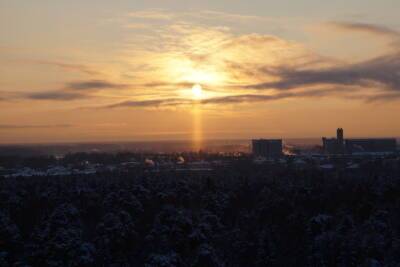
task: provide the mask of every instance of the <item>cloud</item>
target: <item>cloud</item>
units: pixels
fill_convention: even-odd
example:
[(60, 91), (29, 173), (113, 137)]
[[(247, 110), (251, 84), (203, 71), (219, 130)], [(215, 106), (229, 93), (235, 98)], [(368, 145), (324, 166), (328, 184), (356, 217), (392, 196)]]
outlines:
[(400, 92), (398, 93), (386, 93), (370, 96), (366, 96), (365, 98), (366, 102), (371, 103), (384, 102), (388, 102), (400, 100)]
[(193, 12), (192, 15), (193, 16), (205, 19), (220, 19), (228, 21), (235, 21), (233, 22), (242, 21), (265, 22), (270, 22), (273, 20), (267, 17), (266, 17), (251, 15), (247, 15), (232, 13), (218, 11), (208, 10), (202, 10), (204, 11), (197, 12)]
[[(195, 16), (194, 12), (171, 13), (165, 10), (147, 10), (130, 13), (130, 17), (144, 19), (139, 26), (152, 25), (149, 19), (162, 20), (163, 25), (148, 33), (154, 39), (147, 39), (142, 43), (135, 37), (125, 44), (122, 59), (123, 72), (129, 74), (129, 78), (115, 82), (106, 78), (81, 80), (66, 83), (57, 90), (25, 94), (25, 98), (39, 100), (72, 101), (93, 97), (109, 98), (117, 97), (125, 101), (108, 105), (104, 108), (131, 107), (136, 108), (184, 106), (193, 104), (189, 91), (185, 91), (197, 83), (201, 84), (205, 90), (212, 92), (207, 99), (200, 101), (204, 105), (262, 102), (291, 98), (321, 97), (328, 96), (335, 97), (353, 93), (356, 99), (369, 99), (360, 97), (359, 90), (374, 91), (374, 95), (384, 100), (384, 95), (400, 91), (400, 53), (394, 53), (356, 63), (343, 63), (331, 58), (327, 58), (308, 50), (303, 44), (266, 34), (238, 34), (225, 27), (214, 27), (186, 20), (190, 16)], [(329, 22), (330, 26), (341, 30), (365, 32), (377, 35), (395, 37), (400, 33), (383, 26), (363, 23)], [(199, 16), (210, 17), (215, 16), (229, 19), (258, 20), (262, 18), (211, 11), (200, 11)], [(43, 64), (50, 64), (67, 69), (83, 71), (89, 74), (91, 69), (84, 65), (45, 61)], [(136, 96), (140, 100), (128, 100)], [(106, 90), (107, 94), (99, 94)]]
[[(173, 64), (160, 66), (159, 68), (174, 71), (176, 67), (181, 72), (177, 77), (169, 76), (170, 81), (150, 79), (143, 83), (130, 84), (129, 87), (140, 89), (156, 88), (161, 90), (181, 87), (190, 88), (195, 82), (173, 82), (176, 78), (189, 77), (194, 72), (206, 78), (215, 74), (224, 77), (221, 83), (216, 85), (206, 83), (202, 84), (207, 90), (217, 92), (223, 96), (207, 98), (197, 102), (206, 105), (217, 105), (275, 101), (285, 99), (320, 97), (346, 97), (346, 99), (363, 100), (371, 102), (375, 96), (382, 101), (390, 98), (386, 94), (400, 92), (400, 53), (395, 52), (367, 60), (355, 63), (344, 63), (331, 58), (327, 58), (307, 50), (301, 44), (284, 40), (275, 36), (258, 34), (235, 35), (225, 31), (198, 28), (192, 29), (186, 25), (181, 25), (170, 33), (177, 31), (178, 35), (169, 35), (169, 37), (181, 36), (183, 41), (178, 43), (175, 38), (171, 45), (175, 50), (170, 53), (167, 45), (165, 61), (174, 58)], [(123, 107), (138, 108), (171, 107), (191, 105), (196, 102), (189, 98), (169, 98), (165, 95), (155, 95), (146, 100), (129, 100), (109, 105), (102, 108), (119, 108)], [(397, 32), (384, 27), (367, 24), (341, 24), (337, 23), (337, 27), (356, 30), (369, 31), (375, 34), (397, 35)], [(83, 89), (95, 87), (90, 83), (72, 87)], [(160, 54), (160, 62), (164, 62), (164, 50)], [(105, 83), (104, 87), (112, 87), (112, 85)], [(174, 46), (175, 41), (178, 46)]]
[(264, 67), (260, 70), (266, 75), (272, 75), (278, 79), (278, 81), (266, 82), (244, 86), (246, 89), (274, 89), (287, 90), (300, 88), (306, 86), (324, 85), (337, 86), (346, 86), (375, 87), (384, 91), (400, 91), (400, 61), (400, 54), (396, 53), (379, 57), (359, 63), (331, 67), (327, 68), (299, 69), (295, 67), (286, 66), (282, 66), (275, 68)]
[(329, 89), (316, 89), (299, 92), (286, 92), (268, 95), (262, 94), (250, 94), (230, 95), (218, 97), (213, 97), (200, 100), (195, 100), (183, 98), (170, 98), (150, 100), (130, 100), (100, 107), (101, 108), (148, 108), (171, 107), (175, 107), (191, 105), (205, 105), (238, 104), (244, 103), (267, 102), (288, 99), (316, 97), (322, 97), (329, 96), (334, 93), (346, 93), (339, 88), (331, 88)]
[(174, 88), (181, 87), (190, 88), (196, 83), (190, 82), (171, 82), (159, 81), (155, 81), (153, 82), (146, 83), (140, 84), (136, 84), (131, 86), (139, 87), (150, 88)]
[(146, 10), (130, 12), (128, 17), (140, 19), (159, 20), (171, 20), (176, 17), (175, 16), (174, 14), (162, 9), (149, 9), (151, 10)]
[(340, 30), (366, 33), (381, 36), (390, 37), (394, 37), (398, 38), (400, 37), (400, 33), (399, 32), (389, 28), (385, 26), (373, 24), (364, 23), (350, 22), (339, 22), (336, 21), (327, 23), (327, 25), (336, 29)]
[(109, 105), (101, 107), (99, 108), (118, 108), (125, 107), (140, 108), (144, 108), (148, 107), (152, 108), (154, 107), (169, 106), (175, 106), (186, 105), (191, 103), (195, 103), (193, 101), (188, 99), (174, 98), (168, 98), (166, 99), (144, 100), (131, 100)]
[(0, 124), (0, 130), (4, 130), (21, 129), (35, 129), (58, 128), (68, 128), (74, 126), (70, 124), (56, 124), (38, 125), (29, 125), (31, 124), (24, 125), (6, 124)]
[(93, 68), (83, 64), (75, 64), (62, 62), (54, 61), (38, 60), (34, 60), (33, 62), (38, 64), (45, 65), (55, 66), (66, 70), (75, 71), (83, 73), (90, 75), (101, 75), (102, 73), (98, 71), (93, 69)]
[(285, 99), (292, 98), (302, 97), (306, 96), (310, 97), (311, 96), (321, 96), (326, 95), (321, 92), (319, 93), (313, 93), (315, 94), (309, 93), (283, 93), (271, 95), (249, 94), (218, 97), (207, 99), (201, 101), (202, 104), (235, 104), (244, 103), (263, 102), (267, 102)]
[(128, 16), (135, 19), (156, 20), (188, 20), (192, 19), (213, 20), (220, 20), (234, 22), (244, 22), (248, 21), (257, 22), (269, 22), (274, 21), (267, 17), (258, 16), (254, 15), (247, 15), (217, 11), (209, 10), (201, 10), (181, 12), (173, 12), (169, 10), (161, 9), (149, 9), (147, 10), (136, 11), (128, 13)]
[(220, 97), (216, 97), (202, 100), (201, 103), (204, 104), (235, 104), (246, 103), (263, 102), (267, 102), (281, 100), (285, 99), (308, 98), (317, 98), (329, 96), (333, 94), (339, 95), (346, 94), (341, 88), (330, 88), (326, 89), (317, 89), (307, 90), (295, 92), (285, 92), (274, 94), (269, 95), (261, 94), (251, 94), (233, 95)]
[(71, 82), (66, 84), (64, 88), (58, 90), (50, 91), (46, 91), (31, 93), (25, 93), (19, 94), (17, 98), (21, 99), (40, 100), (69, 101), (81, 100), (84, 99), (94, 97), (93, 92), (104, 89), (118, 89), (125, 88), (129, 85), (125, 84), (114, 83), (102, 80), (90, 80), (86, 81)]
[[(247, 14), (232, 13), (213, 10), (196, 10), (175, 12), (169, 9), (147, 9), (143, 10), (140, 10), (128, 13), (127, 17), (128, 19), (123, 27), (138, 30), (146, 29), (151, 30), (148, 26), (161, 25), (167, 23), (179, 22), (182, 23), (195, 23), (198, 25), (217, 25), (221, 28), (228, 28), (233, 26), (231, 25), (242, 25), (246, 26), (257, 23), (257, 24), (264, 23), (264, 28), (267, 27), (268, 29), (279, 30), (283, 30), (283, 22), (287, 23), (288, 19), (286, 18), (277, 18)], [(221, 26), (221, 24), (227, 24), (230, 26)]]
[[(106, 89), (123, 89), (131, 87), (146, 89), (153, 88), (166, 89), (189, 88), (193, 87), (193, 83), (185, 82), (169, 82), (157, 81), (146, 83), (130, 84), (114, 83), (102, 80), (90, 80), (88, 81), (82, 81), (67, 83), (64, 88), (57, 90), (45, 91), (30, 93), (16, 93), (2, 92), (3, 96), (0, 97), (0, 101), (8, 101), (18, 99), (41, 100), (68, 101), (75, 101), (95, 97), (95, 91)], [(135, 95), (132, 92), (131, 95)], [(141, 95), (140, 93), (136, 95)]]
[(89, 97), (85, 94), (74, 93), (76, 92), (60, 91), (44, 91), (46, 92), (31, 93), (25, 94), (21, 97), (24, 98), (34, 100), (48, 100), (63, 101), (78, 100)]
[(102, 80), (88, 80), (90, 81), (86, 81), (72, 82), (67, 84), (67, 88), (71, 89), (80, 90), (102, 89), (118, 89), (125, 88), (129, 85), (126, 84), (114, 83)]
[[(236, 86), (225, 85), (225, 92), (230, 94), (244, 90), (254, 90), (259, 91), (268, 90), (287, 91), (296, 91), (296, 93), (275, 95), (253, 94), (242, 94), (238, 96), (228, 96), (224, 98), (213, 98), (201, 101), (205, 104), (223, 104), (244, 102), (267, 101), (299, 96), (304, 97), (316, 97), (314, 87), (329, 88), (340, 88), (348, 93), (357, 93), (358, 89), (368, 90), (373, 89), (378, 98), (382, 100), (387, 99), (380, 94), (391, 92), (400, 92), (400, 53), (395, 53), (352, 64), (337, 64), (327, 67), (321, 66), (319, 60), (311, 61), (316, 63), (304, 64), (304, 60), (297, 63), (286, 63), (282, 62), (278, 65), (254, 65), (249, 69), (247, 64), (236, 62), (228, 67), (236, 69), (239, 78), (246, 75), (261, 81), (257, 83), (246, 83)], [(130, 87), (139, 88), (145, 88), (176, 89), (180, 87), (190, 88), (194, 83), (188, 82), (177, 82), (156, 81), (139, 84), (130, 84), (114, 83), (102, 80), (90, 80), (68, 83), (64, 90), (35, 93), (28, 94), (28, 99), (65, 101), (76, 100), (91, 97), (91, 93), (103, 89), (118, 89)], [(109, 108), (124, 107), (180, 106), (190, 104), (191, 99), (167, 98), (161, 97), (142, 101), (126, 101), (108, 106)], [(337, 95), (340, 90), (327, 90), (324, 94)], [(270, 40), (269, 38), (258, 38), (253, 38), (262, 42)], [(309, 91), (309, 94), (303, 92), (299, 94), (299, 90)], [(318, 91), (319, 96), (324, 92)], [(245, 44), (250, 39), (246, 38)]]

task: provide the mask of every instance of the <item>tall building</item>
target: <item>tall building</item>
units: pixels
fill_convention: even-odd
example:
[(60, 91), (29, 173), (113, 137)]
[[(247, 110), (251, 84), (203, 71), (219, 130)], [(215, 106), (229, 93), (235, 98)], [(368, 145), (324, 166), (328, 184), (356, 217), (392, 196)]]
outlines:
[(258, 139), (256, 140), (252, 140), (252, 149), (253, 155), (258, 156), (270, 158), (274, 158), (282, 156), (283, 154), (282, 149), (283, 151), (283, 145), (282, 139)]
[(342, 128), (338, 128), (337, 131), (337, 140), (339, 145), (343, 145), (344, 143), (344, 132)]
[(396, 139), (392, 138), (380, 138), (350, 139), (344, 139), (344, 132), (342, 128), (337, 128), (337, 138), (322, 138), (323, 146), (323, 150), (325, 154), (333, 155), (336, 154), (344, 154), (367, 153), (386, 153), (396, 152), (397, 148), (397, 144)]
[(344, 154), (345, 152), (344, 129), (343, 131), (342, 127), (337, 129), (337, 134), (336, 138), (327, 138), (323, 137), (322, 140), (323, 146), (323, 150), (325, 154)]

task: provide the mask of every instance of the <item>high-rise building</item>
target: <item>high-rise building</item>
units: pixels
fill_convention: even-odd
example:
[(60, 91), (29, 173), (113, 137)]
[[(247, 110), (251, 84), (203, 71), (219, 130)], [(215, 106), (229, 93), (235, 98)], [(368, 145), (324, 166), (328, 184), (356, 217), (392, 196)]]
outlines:
[(382, 138), (380, 139), (376, 138), (354, 139), (344, 139), (344, 132), (342, 128), (337, 128), (337, 138), (322, 138), (323, 146), (323, 150), (325, 154), (345, 154), (366, 153), (395, 152), (397, 149), (397, 144), (396, 139), (392, 138)]
[(283, 151), (283, 145), (282, 139), (258, 139), (256, 140), (252, 140), (252, 149), (253, 155), (258, 156), (270, 158), (274, 158), (282, 156), (283, 154), (282, 149)]
[(323, 137), (322, 140), (323, 146), (323, 150), (325, 154), (341, 154), (345, 153), (344, 136), (344, 131), (342, 128), (338, 128), (337, 130), (337, 134), (336, 138), (327, 138)]
[(337, 131), (337, 140), (339, 145), (342, 144), (344, 144), (344, 132), (342, 128), (338, 128)]

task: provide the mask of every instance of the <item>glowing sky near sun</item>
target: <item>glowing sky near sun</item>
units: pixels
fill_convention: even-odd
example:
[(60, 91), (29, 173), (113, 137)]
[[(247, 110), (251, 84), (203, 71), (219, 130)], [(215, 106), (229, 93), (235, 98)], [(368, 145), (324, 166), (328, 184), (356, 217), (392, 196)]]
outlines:
[(251, 1), (222, 0), (218, 1), (104, 1), (0, 1), (0, 143), (84, 141), (107, 141), (236, 138), (269, 137), (317, 137), (331, 134), (336, 127), (344, 127), (347, 134), (354, 136), (400, 136), (400, 125), (397, 118), (400, 111), (400, 21), (397, 12), (400, 8), (400, 2), (388, 0), (380, 1), (340, 0), (333, 3), (313, 0)]

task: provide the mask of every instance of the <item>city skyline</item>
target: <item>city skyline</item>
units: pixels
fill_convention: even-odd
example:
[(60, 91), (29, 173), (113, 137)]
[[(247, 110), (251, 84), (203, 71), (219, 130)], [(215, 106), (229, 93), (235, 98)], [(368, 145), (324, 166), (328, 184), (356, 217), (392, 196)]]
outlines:
[(191, 140), (195, 143), (215, 139), (292, 138), (317, 138), (331, 135), (332, 129), (343, 126), (350, 137), (399, 137), (400, 91), (400, 21), (396, 11), (400, 9), (400, 3), (391, 0), (366, 2), (357, 0), (323, 3), (313, 0), (291, 1), (251, 1), (251, 4), (238, 1), (134, 1), (120, 1), (113, 3), (106, 1), (61, 1), (1, 1), (0, 7), (0, 143), (93, 142), (174, 140)]

